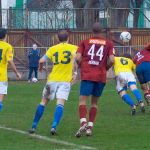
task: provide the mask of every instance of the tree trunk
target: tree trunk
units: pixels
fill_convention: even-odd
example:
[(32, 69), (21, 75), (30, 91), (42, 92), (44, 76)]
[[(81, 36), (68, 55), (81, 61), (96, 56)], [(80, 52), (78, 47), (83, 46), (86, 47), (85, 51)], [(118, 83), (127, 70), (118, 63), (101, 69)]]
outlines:
[[(111, 27), (115, 27), (113, 28), (120, 27), (126, 27), (126, 23), (128, 18), (130, 5), (130, 0), (105, 0), (104, 3), (106, 8), (112, 7), (110, 8), (112, 8), (109, 13), (110, 19), (109, 18), (110, 26)], [(120, 8), (122, 9), (117, 9)]]

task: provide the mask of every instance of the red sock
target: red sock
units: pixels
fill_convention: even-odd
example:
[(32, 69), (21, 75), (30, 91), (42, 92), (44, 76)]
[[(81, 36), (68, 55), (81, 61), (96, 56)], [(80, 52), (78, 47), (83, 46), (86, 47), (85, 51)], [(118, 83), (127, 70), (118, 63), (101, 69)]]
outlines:
[(89, 114), (89, 122), (92, 122), (92, 124), (95, 120), (97, 112), (97, 108), (95, 107), (91, 107)]
[(79, 106), (79, 110), (80, 120), (81, 126), (85, 124), (86, 122), (87, 124), (86, 116), (87, 112), (86, 105), (81, 105)]

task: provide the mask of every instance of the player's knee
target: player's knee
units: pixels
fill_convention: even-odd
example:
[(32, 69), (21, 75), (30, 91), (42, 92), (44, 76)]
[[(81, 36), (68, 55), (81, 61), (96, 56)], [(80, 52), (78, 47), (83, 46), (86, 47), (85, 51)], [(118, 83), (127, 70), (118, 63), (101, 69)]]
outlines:
[(122, 98), (125, 94), (126, 96), (126, 91), (120, 91), (119, 94)]
[(48, 104), (48, 100), (46, 99), (42, 99), (42, 101), (40, 103), (41, 105), (46, 106)]
[(129, 86), (132, 91), (136, 89), (137, 89), (136, 82), (129, 82), (128, 84), (128, 88)]

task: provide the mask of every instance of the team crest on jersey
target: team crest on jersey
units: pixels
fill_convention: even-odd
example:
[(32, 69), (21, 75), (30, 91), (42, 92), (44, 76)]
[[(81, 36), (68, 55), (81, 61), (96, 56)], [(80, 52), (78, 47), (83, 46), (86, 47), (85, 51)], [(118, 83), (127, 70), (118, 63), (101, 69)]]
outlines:
[(91, 44), (95, 44), (106, 45), (106, 41), (104, 40), (94, 39), (90, 39), (89, 42)]

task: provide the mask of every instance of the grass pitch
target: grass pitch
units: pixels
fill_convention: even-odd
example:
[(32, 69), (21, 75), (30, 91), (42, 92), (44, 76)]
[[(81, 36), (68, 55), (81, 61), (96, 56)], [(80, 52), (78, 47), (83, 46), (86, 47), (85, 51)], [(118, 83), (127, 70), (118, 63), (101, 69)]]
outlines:
[[(40, 122), (37, 130), (37, 134), (61, 141), (64, 141), (78, 145), (84, 145), (95, 148), (98, 150), (150, 150), (150, 141), (149, 143), (150, 135), (150, 114), (149, 109), (150, 108), (146, 107), (146, 113), (142, 114), (138, 108), (136, 116), (130, 116), (130, 108), (122, 101), (118, 95), (115, 90), (115, 85), (114, 81), (109, 81), (104, 90), (103, 95), (99, 101), (99, 108), (98, 113), (93, 131), (93, 137), (88, 137), (84, 136), (78, 139), (74, 135), (79, 127), (78, 103), (79, 91), (79, 84), (74, 85), (72, 88), (69, 99), (66, 104), (63, 118), (60, 123), (57, 129), (58, 135), (56, 136), (50, 136), (49, 133), (51, 125), (56, 102), (56, 101), (50, 102), (45, 111), (43, 117)], [(9, 82), (9, 91), (8, 95), (5, 99), (4, 104), (4, 108), (0, 115), (0, 126), (3, 126), (15, 129), (26, 131), (31, 127), (32, 119), (33, 119), (36, 108), (39, 103), (41, 98), (41, 94), (45, 83), (41, 82), (35, 84), (31, 84), (24, 82)], [(2, 129), (0, 129), (0, 150), (55, 150), (68, 149), (72, 150), (81, 149), (81, 147), (69, 146), (62, 144), (47, 141), (34, 138), (30, 136)]]

